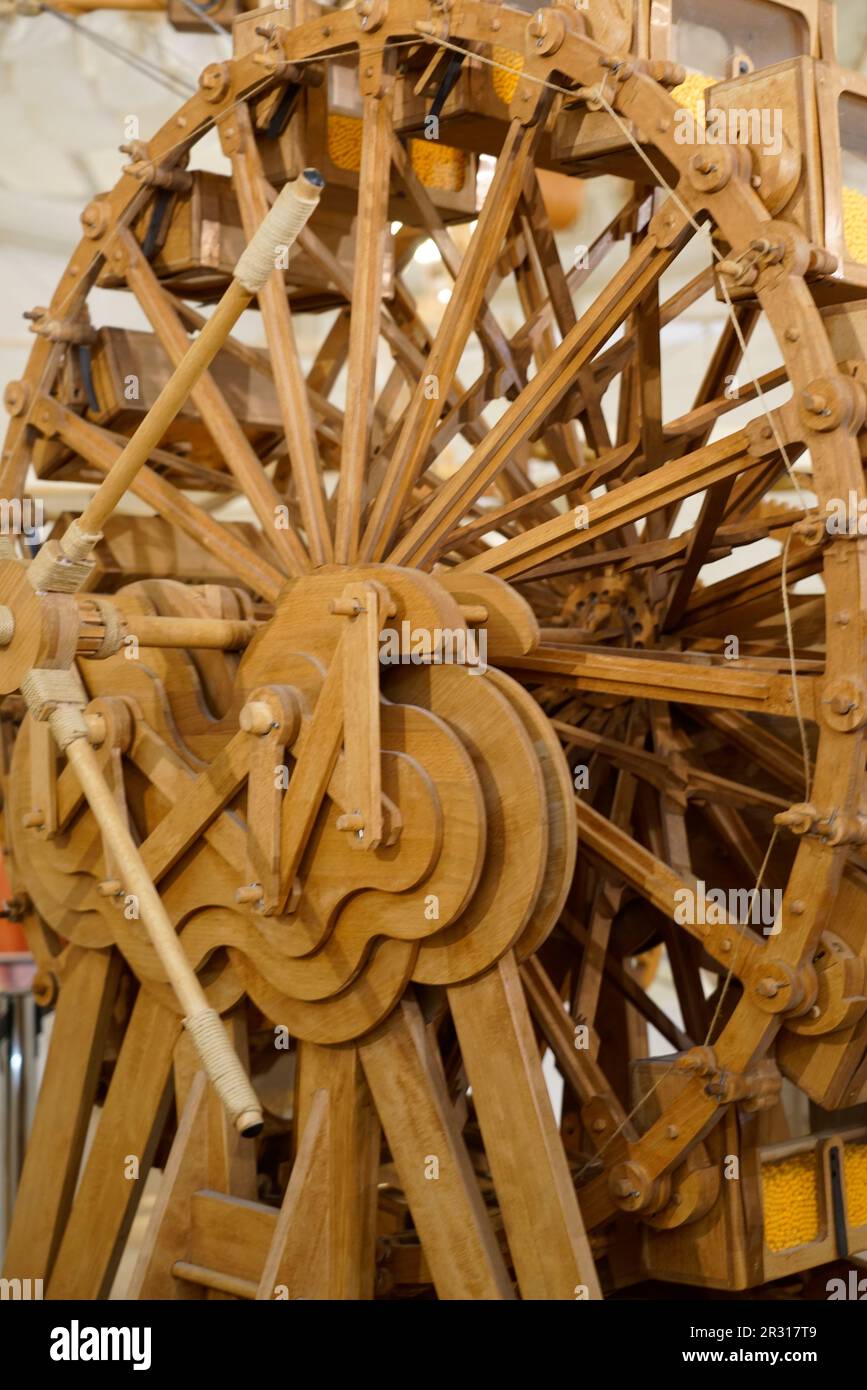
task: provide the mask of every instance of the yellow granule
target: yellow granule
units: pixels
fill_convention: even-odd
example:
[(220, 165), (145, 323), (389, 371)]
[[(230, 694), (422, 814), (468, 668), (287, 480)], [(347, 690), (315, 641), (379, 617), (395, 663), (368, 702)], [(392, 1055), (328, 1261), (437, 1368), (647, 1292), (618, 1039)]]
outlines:
[(690, 110), (694, 117), (698, 118), (704, 114), (704, 94), (708, 87), (714, 84), (718, 79), (698, 73), (689, 73), (684, 82), (672, 89), (671, 96), (682, 106)]
[[(410, 153), (413, 169), (424, 186), (441, 191), (458, 192), (464, 187), (467, 168), (467, 154), (463, 151), (428, 140), (410, 140)], [(359, 172), (361, 165), (362, 133), (362, 121), (359, 117), (337, 114), (329, 114), (327, 131), (328, 155), (334, 165), (349, 172)]]
[(842, 201), (844, 240), (849, 256), (856, 261), (867, 264), (867, 195), (853, 188), (844, 186), (842, 192)]
[(867, 1143), (844, 1145), (844, 1168), (848, 1222), (852, 1227), (867, 1224)]
[(764, 1213), (765, 1241), (770, 1250), (777, 1252), (814, 1241), (819, 1235), (819, 1204), (817, 1164), (814, 1152), (762, 1165), (761, 1172)]
[(410, 151), (413, 169), (421, 181), (426, 187), (441, 191), (458, 192), (463, 188), (466, 179), (467, 163), (467, 156), (464, 151), (425, 140), (411, 140)]
[[(491, 56), (494, 62), (501, 65), (492, 69), (492, 80), (495, 93), (499, 100), (507, 104), (512, 102), (524, 64), (522, 53), (494, 45)], [(507, 72), (503, 70), (503, 66), (511, 70)]]

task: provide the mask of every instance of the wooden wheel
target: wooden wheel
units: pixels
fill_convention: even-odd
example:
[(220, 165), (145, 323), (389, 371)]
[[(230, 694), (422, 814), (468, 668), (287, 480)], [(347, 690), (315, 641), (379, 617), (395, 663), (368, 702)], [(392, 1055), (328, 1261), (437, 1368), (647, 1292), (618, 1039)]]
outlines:
[[(61, 1167), (39, 1158), (36, 1130), (7, 1261), (12, 1272), (47, 1277), (49, 1296), (95, 1297), (107, 1292), (136, 1197), (118, 1166), (175, 1133), (162, 1194), (138, 1271), (143, 1296), (188, 1297), (209, 1288), (240, 1296), (381, 1296), (432, 1285), (440, 1297), (591, 1298), (645, 1276), (743, 1289), (846, 1253), (838, 1219), (796, 1241), (778, 1236), (774, 1193), (761, 1178), (790, 1155), (761, 1145), (783, 1125), (781, 1077), (827, 1111), (863, 1101), (867, 1083), (862, 609), (867, 574), (856, 534), (830, 524), (865, 495), (859, 436), (865, 418), (859, 271), (833, 254), (804, 209), (799, 180), (817, 180), (813, 145), (798, 147), (794, 109), (781, 155), (758, 145), (682, 143), (672, 92), (685, 72), (674, 62), (630, 56), (644, 51), (620, 5), (536, 12), (468, 0), (455, 7), (366, 0), (351, 12), (310, 5), (247, 16), (235, 28), (236, 57), (203, 72), (199, 91), (131, 160), (116, 188), (84, 210), (83, 235), (37, 334), (26, 376), (9, 388), (3, 493), (20, 495), (31, 464), (39, 476), (111, 480), (51, 550), (5, 558), (1, 578), (9, 714), (20, 722), (5, 790), (11, 861), (44, 965), (61, 975), (56, 1042), (40, 1112), (41, 1124), (61, 1110), (72, 1140)], [(223, 1017), (236, 1064), (250, 1044), (261, 1102), (273, 1037), (292, 1039), (291, 1123), (266, 1101), (266, 1135), (257, 1144), (260, 1181), (278, 1198), (257, 1223), (232, 1207), (233, 1260), (207, 1190), (256, 1195), (256, 1158), (196, 1073), (185, 987)], [(545, 207), (544, 177), (614, 174), (628, 179), (622, 208), (575, 265), (563, 264)], [(867, 1218), (857, 1205), (864, 1137), (856, 1129), (795, 1137), (813, 1165), (812, 1194), (843, 1220), (848, 1243)], [(693, 365), (692, 408), (671, 419), (662, 407), (666, 338), (699, 297), (716, 292), (728, 315)], [(234, 259), (306, 180), (319, 200), (252, 286)], [(71, 1202), (109, 1017), (119, 1011), (125, 1030), (96, 1142)], [(408, 288), (408, 266), (421, 245), (454, 281), (436, 320)], [(150, 334), (98, 327), (87, 298), (95, 285), (133, 298)], [(540, 1058), (549, 1047), (567, 1088), (559, 1126), (546, 1095)], [(665, 947), (676, 1008), (656, 1001), (647, 958)], [(749, 342), (769, 330), (780, 366), (755, 382)], [(253, 296), (267, 353), (232, 335), (232, 326)], [(524, 322), (508, 332), (498, 312), (498, 288), (515, 277)], [(131, 525), (112, 508), (129, 487), (160, 519)], [(196, 165), (200, 141), (217, 132), (226, 173)], [(224, 525), (212, 513), (228, 497), (246, 505), (244, 525)], [(495, 159), (488, 195), (476, 206), (476, 159)], [(178, 961), (169, 969), (151, 918), (165, 919)], [(134, 1101), (128, 1079), (147, 1055), (147, 1085)], [(706, 265), (684, 276), (684, 254), (706, 245)], [(648, 1059), (647, 1024), (674, 1056)], [(251, 1128), (249, 1098), (232, 1108), (236, 1129)]]

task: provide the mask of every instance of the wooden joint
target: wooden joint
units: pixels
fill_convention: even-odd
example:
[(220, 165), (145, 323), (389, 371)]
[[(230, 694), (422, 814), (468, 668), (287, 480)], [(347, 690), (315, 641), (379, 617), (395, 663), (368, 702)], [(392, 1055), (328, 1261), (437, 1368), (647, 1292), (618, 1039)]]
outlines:
[(842, 428), (852, 435), (857, 434), (863, 425), (867, 408), (864, 386), (851, 376), (838, 375), (814, 380), (799, 394), (798, 405), (800, 419), (809, 431), (826, 432)]
[(300, 731), (302, 719), (301, 703), (297, 690), (293, 687), (281, 685), (259, 687), (252, 692), (240, 712), (239, 723), (242, 730), (261, 737), (273, 734), (277, 742), (292, 746)]
[(574, 22), (579, 18), (577, 12), (567, 12), (561, 9), (549, 8), (539, 8), (527, 23), (525, 41), (528, 54), (550, 56), (561, 48), (570, 29), (577, 27)]
[(97, 332), (90, 322), (86, 309), (69, 318), (61, 318), (53, 316), (50, 309), (39, 306), (23, 313), (24, 319), (29, 321), (29, 331), (53, 343), (70, 345), (91, 346), (97, 342)]
[(609, 1190), (617, 1205), (621, 1210), (632, 1213), (652, 1214), (660, 1210), (668, 1203), (671, 1193), (671, 1179), (667, 1177), (655, 1179), (639, 1160), (630, 1159), (613, 1166), (608, 1178)]
[(357, 0), (355, 7), (356, 22), (365, 34), (373, 33), (385, 23), (388, 13), (388, 5), (387, 0)]
[(807, 1012), (815, 1002), (818, 986), (815, 969), (810, 964), (796, 967), (781, 959), (763, 955), (745, 975), (743, 983), (754, 1004), (767, 1013), (797, 1015)]
[(860, 679), (841, 678), (826, 683), (823, 689), (820, 704), (825, 722), (837, 732), (855, 732), (863, 726), (867, 717), (867, 689)]
[(213, 105), (222, 102), (228, 94), (231, 86), (232, 76), (232, 64), (224, 61), (209, 64), (203, 70), (198, 79), (200, 89), (205, 100)]
[(733, 179), (749, 183), (752, 171), (750, 153), (746, 147), (717, 144), (693, 154), (688, 165), (688, 178), (693, 190), (705, 195), (713, 195), (725, 189)]

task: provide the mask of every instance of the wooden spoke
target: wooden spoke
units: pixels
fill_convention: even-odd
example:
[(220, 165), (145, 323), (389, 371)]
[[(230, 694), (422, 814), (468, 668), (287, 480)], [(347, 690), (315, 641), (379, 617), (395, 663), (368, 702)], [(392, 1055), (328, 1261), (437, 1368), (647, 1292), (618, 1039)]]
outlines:
[(351, 302), (353, 307), (349, 337), (347, 406), (345, 415), (334, 557), (344, 563), (354, 558), (358, 547), (366, 465), (370, 443), (388, 212), (388, 172), (392, 141), (392, 112), (389, 94), (364, 96), (359, 201), (356, 228), (356, 253)]
[(745, 434), (735, 434), (703, 449), (657, 468), (586, 504), (586, 512), (570, 513), (535, 528), (464, 563), (461, 568), (495, 573), (505, 578), (512, 578), (579, 545), (587, 544), (629, 523), (693, 494), (723, 477), (735, 476), (754, 461), (748, 453), (749, 441)]
[[(297, 489), (309, 556), (314, 564), (325, 563), (333, 557), (304, 378), (301, 368), (292, 320), (281, 273), (275, 269), (258, 296), (272, 364), (270, 369), (276, 385), (287, 448)], [(260, 156), (254, 140), (248, 110), (242, 107), (233, 112), (234, 128), (239, 132), (237, 152), (232, 154), (234, 179), (246, 235), (249, 241), (268, 211)]]
[(625, 318), (633, 298), (640, 298), (644, 286), (657, 278), (672, 258), (671, 251), (660, 251), (647, 242), (638, 249), (615, 278), (608, 290), (577, 323), (542, 369), (514, 400), (483, 442), (449, 482), (388, 558), (397, 563), (421, 563), (429, 557), (439, 538), (477, 497), (503, 466), (516, 444), (533, 433), (549, 409), (563, 396), (574, 375)]
[[(535, 674), (537, 681), (563, 683), (578, 690), (629, 693), (632, 698), (665, 696), (666, 691), (679, 702), (687, 704), (711, 702), (721, 709), (735, 709), (795, 716), (791, 676), (779, 673), (776, 662), (770, 671), (751, 669), (744, 663), (732, 668), (721, 663), (699, 665), (680, 660), (661, 660), (642, 653), (620, 656), (610, 652), (586, 648), (577, 652), (539, 645), (531, 656), (515, 658), (514, 669)], [(810, 719), (816, 718), (816, 688), (819, 682), (815, 675), (797, 675), (800, 706), (803, 716)]]
[[(278, 527), (280, 499), (262, 469), (261, 464), (244, 437), (223, 395), (207, 372), (192, 390), (192, 397), (208, 428), (215, 432), (227, 464), (244, 489), (266, 534), (290, 573), (299, 574), (309, 568), (309, 561), (300, 539), (292, 526)], [(176, 366), (187, 347), (187, 338), (177, 314), (133, 238), (124, 233), (123, 245), (129, 259), (128, 280), (168, 356)]]
[(540, 130), (540, 125), (526, 126), (514, 121), (497, 163), (497, 170), (434, 343), (426, 365), (425, 378), (418, 382), (381, 490), (369, 522), (362, 550), (363, 557), (383, 558), (413, 482), (417, 479), (442, 408), (438, 403), (450, 390), (461, 352), (478, 313), (485, 289), (520, 191)]
[[(237, 576), (265, 598), (273, 601), (284, 582), (279, 570), (257, 555), (182, 493), (147, 467), (140, 470), (131, 490), (159, 514), (227, 564)], [(61, 411), (53, 401), (50, 408), (56, 412), (58, 434), (72, 448), (106, 474), (120, 453), (120, 446), (102, 431), (68, 411)]]

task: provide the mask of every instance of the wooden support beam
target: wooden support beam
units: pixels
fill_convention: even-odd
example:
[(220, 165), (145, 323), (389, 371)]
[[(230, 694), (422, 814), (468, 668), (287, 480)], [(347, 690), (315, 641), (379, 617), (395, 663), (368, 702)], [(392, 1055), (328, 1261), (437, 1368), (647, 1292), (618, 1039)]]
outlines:
[(328, 1299), (330, 1290), (329, 1269), (330, 1262), (328, 1201), (330, 1156), (329, 1143), (329, 1094), (320, 1088), (312, 1096), (306, 1123), (256, 1292), (256, 1300), (289, 1299)]
[(328, 1093), (327, 1160), (323, 1166), (326, 1189), (328, 1261), (326, 1298), (341, 1300), (371, 1300), (374, 1294), (376, 1225), (380, 1146), (380, 1127), (356, 1047), (324, 1047), (301, 1041), (298, 1046), (295, 1114), (302, 1145), (309, 1125), (313, 1119), (316, 1094)]
[(448, 989), (449, 1004), (455, 1023), (521, 1293), (524, 1300), (569, 1300), (602, 1297), (543, 1073), (514, 954), (510, 952), (486, 974)]
[(7, 1278), (37, 1278), (48, 1284), (70, 1210), (101, 1071), (104, 1049), (121, 973), (121, 958), (116, 951), (71, 948), (61, 983), (50, 1044), (4, 1256), (3, 1276)]
[(389, 1018), (358, 1047), (364, 1070), (440, 1299), (497, 1300), (511, 1299), (514, 1295), (447, 1092), (440, 1059), (434, 1052), (419, 1009), (413, 998), (406, 996)]
[(174, 1048), (181, 1029), (181, 1016), (166, 1009), (148, 989), (142, 989), (135, 1003), (52, 1274), (47, 1287), (47, 1298), (62, 1301), (107, 1298), (165, 1121), (171, 1098), (171, 1065)]

